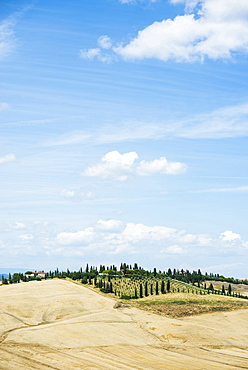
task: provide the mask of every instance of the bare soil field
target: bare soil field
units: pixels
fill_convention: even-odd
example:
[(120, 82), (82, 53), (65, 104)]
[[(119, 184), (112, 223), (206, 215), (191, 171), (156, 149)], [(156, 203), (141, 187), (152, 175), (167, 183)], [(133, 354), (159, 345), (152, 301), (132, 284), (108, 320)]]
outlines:
[(0, 369), (7, 370), (44, 370), (48, 369), (65, 370), (83, 369), (92, 370), (98, 369), (149, 370), (193, 370), (248, 369), (248, 310), (241, 307), (233, 311), (223, 312), (213, 312), (195, 316), (174, 318), (156, 315), (152, 312), (141, 310), (135, 307), (126, 307), (114, 308), (116, 301), (98, 294), (91, 290), (64, 280), (49, 280), (40, 282), (36, 281), (0, 287), (1, 298), (0, 303)]
[[(231, 284), (232, 291), (236, 293), (240, 293), (245, 296), (245, 295), (248, 296), (248, 285), (244, 284), (235, 284), (231, 283), (230, 286)], [(210, 281), (206, 281), (207, 288), (211, 283), (212, 283), (215, 289), (217, 289), (221, 290), (223, 285), (224, 285), (225, 290), (227, 290), (229, 285), (229, 283), (228, 282), (224, 282), (212, 280)]]

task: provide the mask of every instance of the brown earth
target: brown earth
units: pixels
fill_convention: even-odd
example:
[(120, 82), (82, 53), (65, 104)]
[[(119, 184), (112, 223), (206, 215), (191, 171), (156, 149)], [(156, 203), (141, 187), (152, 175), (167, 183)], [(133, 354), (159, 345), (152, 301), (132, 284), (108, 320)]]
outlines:
[(193, 370), (248, 369), (248, 310), (244, 309), (227, 312), (218, 312), (184, 318), (171, 318), (160, 316), (132, 307), (113, 308), (116, 302), (82, 286), (61, 280), (50, 280), (40, 282), (36, 281), (0, 287), (1, 298), (0, 303), (0, 333), (1, 337), (0, 350), (0, 369), (7, 370), (43, 370), (54, 369), (58, 370), (97, 369), (106, 370), (110, 369), (141, 370), (168, 370)]
[(229, 284), (231, 285), (232, 291), (232, 292), (239, 293), (245, 296), (248, 296), (248, 285), (244, 284), (236, 284), (225, 282), (218, 281), (212, 280), (208, 280), (210, 281), (206, 281), (206, 285), (208, 288), (211, 283), (212, 283), (215, 289), (217, 289), (221, 290), (223, 285), (225, 289), (227, 292)]

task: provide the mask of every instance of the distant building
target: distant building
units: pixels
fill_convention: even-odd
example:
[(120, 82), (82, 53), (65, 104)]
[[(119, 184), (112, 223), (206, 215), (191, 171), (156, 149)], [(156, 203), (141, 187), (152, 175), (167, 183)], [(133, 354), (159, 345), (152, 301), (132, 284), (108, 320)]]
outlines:
[(28, 271), (30, 272), (25, 273), (26, 277), (29, 278), (31, 277), (36, 278), (36, 277), (45, 278), (48, 274), (48, 273), (43, 271), (41, 272), (32, 272)]

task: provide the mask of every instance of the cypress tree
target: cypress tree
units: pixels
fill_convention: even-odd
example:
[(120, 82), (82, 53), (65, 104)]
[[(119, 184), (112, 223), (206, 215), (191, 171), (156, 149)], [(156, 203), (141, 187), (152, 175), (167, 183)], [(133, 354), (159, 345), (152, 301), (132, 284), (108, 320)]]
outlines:
[(150, 295), (153, 295), (153, 284), (151, 284), (150, 287)]
[(145, 296), (148, 296), (148, 284), (146, 280), (145, 285), (145, 293), (144, 291)]
[(229, 284), (228, 287), (228, 294), (231, 295), (232, 291), (231, 284)]
[(208, 290), (214, 291), (214, 288), (212, 283), (210, 283)]
[(222, 294), (226, 295), (225, 294), (225, 288), (223, 284), (222, 286)]
[(165, 292), (165, 287), (164, 280), (162, 280), (161, 285), (161, 294), (164, 294)]
[(156, 295), (159, 295), (159, 288), (158, 281), (156, 281), (156, 286), (155, 287), (156, 291)]
[(140, 284), (140, 298), (144, 297), (143, 296), (143, 287), (141, 282)]
[(166, 288), (167, 292), (170, 292), (170, 280), (168, 280), (167, 283), (167, 287)]

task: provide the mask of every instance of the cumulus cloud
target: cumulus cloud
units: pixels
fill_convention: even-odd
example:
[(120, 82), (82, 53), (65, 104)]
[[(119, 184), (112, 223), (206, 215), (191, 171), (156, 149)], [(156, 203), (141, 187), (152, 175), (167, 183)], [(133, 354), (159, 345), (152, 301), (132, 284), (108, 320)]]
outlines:
[[(114, 60), (113, 56), (107, 54), (103, 54), (100, 48), (93, 48), (91, 49), (81, 49), (79, 53), (79, 57), (82, 59), (94, 60), (95, 59), (105, 63), (110, 63)], [(107, 47), (103, 48), (106, 49), (106, 48)]]
[(117, 232), (123, 230), (123, 223), (121, 221), (117, 220), (99, 220), (97, 223), (96, 228), (100, 230), (107, 231)]
[(91, 227), (82, 231), (74, 232), (62, 232), (57, 235), (57, 239), (58, 243), (63, 245), (78, 244), (87, 244), (93, 242), (96, 236), (93, 228)]
[(239, 234), (235, 233), (230, 230), (226, 230), (225, 232), (221, 233), (220, 238), (221, 240), (231, 242), (239, 240), (241, 240), (241, 236)]
[(142, 176), (150, 176), (158, 173), (163, 174), (168, 174), (173, 175), (180, 174), (185, 172), (187, 167), (184, 163), (176, 162), (169, 162), (166, 158), (162, 157), (158, 159), (151, 161), (143, 161), (136, 163), (134, 162), (138, 159), (138, 155), (136, 152), (132, 152), (121, 154), (117, 151), (112, 151), (103, 156), (100, 163), (87, 168), (82, 174), (90, 177), (113, 178), (120, 181), (125, 181), (128, 177), (133, 175)]
[(99, 48), (95, 48), (93, 49), (84, 49), (80, 50), (80, 58), (85, 59), (89, 59), (91, 60), (95, 58), (95, 57), (99, 57), (100, 53), (100, 49)]
[(0, 164), (2, 164), (10, 162), (16, 161), (16, 156), (12, 153), (10, 154), (8, 154), (4, 156), (0, 157)]
[(85, 256), (89, 262), (92, 257), (97, 264), (112, 258), (117, 261), (124, 260), (136, 261), (140, 260), (149, 265), (161, 262), (161, 266), (168, 265), (170, 260), (180, 265), (192, 260), (193, 256), (196, 257), (196, 262), (202, 260), (210, 262), (212, 258), (216, 258), (223, 254), (229, 258), (248, 255), (248, 241), (243, 240), (240, 234), (227, 229), (218, 236), (213, 236), (206, 234), (194, 234), (185, 230), (159, 225), (147, 225), (142, 223), (124, 222), (118, 219), (101, 219), (89, 227), (77, 228), (73, 230), (63, 229), (58, 230), (56, 226), (49, 227), (47, 222), (30, 223), (26, 225), (26, 232), (16, 230), (9, 233), (2, 232), (0, 245), (2, 258), (6, 259), (12, 256), (36, 256), (38, 263), (45, 262), (48, 256), (50, 262), (54, 255), (54, 264), (60, 256), (60, 262), (66, 265), (75, 257), (75, 263), (79, 263), (77, 257)]
[(185, 62), (202, 61), (206, 58), (215, 59), (213, 60), (230, 58), (235, 53), (247, 53), (248, 49), (248, 2), (245, 0), (203, 0), (199, 1), (185, 0), (184, 1), (172, 0), (171, 3), (185, 3), (185, 14), (182, 16), (178, 16), (173, 19), (166, 19), (160, 22), (155, 22), (142, 30), (138, 34), (129, 44), (116, 47), (113, 50), (125, 59), (132, 59), (155, 58), (164, 61), (171, 59), (177, 61)]
[(99, 46), (104, 49), (110, 49), (112, 45), (112, 41), (111, 40), (107, 35), (102, 35), (104, 36), (99, 37), (98, 42)]
[[(117, 250), (122, 251), (126, 248), (130, 251), (138, 251), (141, 247), (144, 251), (144, 245), (150, 246), (152, 245), (161, 249), (161, 246), (168, 244), (166, 251), (169, 253), (179, 253), (179, 247), (181, 252), (189, 245), (197, 245), (202, 246), (201, 238), (207, 239), (205, 235), (192, 235), (183, 230), (179, 230), (163, 226), (149, 226), (142, 224), (127, 223), (125, 224), (118, 220), (99, 220), (95, 227), (86, 228), (85, 230), (73, 232), (62, 232), (57, 235), (57, 242), (62, 245), (84, 245), (94, 249), (102, 248), (111, 253)], [(212, 239), (208, 237), (208, 243), (212, 243)], [(175, 244), (177, 248), (173, 250)], [(163, 249), (164, 254), (165, 249)]]
[(113, 55), (110, 55), (110, 53), (106, 53), (104, 52), (112, 47), (112, 40), (107, 35), (103, 35), (98, 38), (98, 46), (100, 47), (95, 48), (85, 49), (81, 49), (79, 53), (79, 57), (82, 59), (94, 60), (94, 59), (98, 60), (102, 62), (110, 63), (114, 59)]
[(221, 233), (219, 237), (215, 238), (205, 234), (195, 234), (187, 233), (186, 231), (164, 226), (148, 226), (143, 224), (127, 223), (125, 224), (118, 220), (101, 220), (94, 226), (81, 231), (71, 232), (63, 232), (57, 235), (56, 244), (63, 246), (76, 246), (78, 252), (83, 254), (92, 252), (102, 254), (124, 254), (150, 256), (153, 254), (164, 256), (165, 255), (192, 255), (192, 253), (199, 255), (212, 255), (216, 252), (221, 252), (234, 254), (243, 253), (248, 249), (248, 242), (242, 240), (241, 236), (229, 230)]
[(188, 167), (184, 164), (179, 162), (170, 162), (164, 157), (159, 158), (161, 159), (156, 159), (152, 161), (141, 161), (139, 165), (137, 167), (137, 174), (141, 176), (149, 176), (157, 173), (166, 174), (174, 174), (172, 175), (184, 173)]

